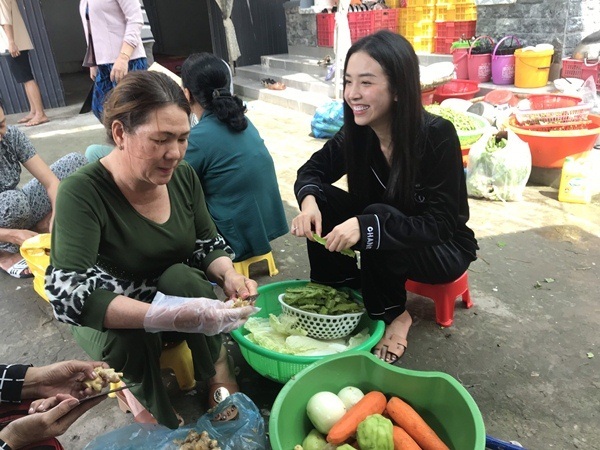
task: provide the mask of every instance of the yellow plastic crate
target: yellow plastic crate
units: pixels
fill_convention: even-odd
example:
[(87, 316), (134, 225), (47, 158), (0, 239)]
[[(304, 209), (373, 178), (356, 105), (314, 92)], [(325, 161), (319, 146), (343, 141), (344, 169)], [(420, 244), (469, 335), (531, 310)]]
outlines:
[(430, 21), (421, 21), (413, 24), (413, 30), (414, 36), (429, 37), (434, 37), (434, 23)]
[(447, 6), (438, 4), (436, 8), (436, 12), (435, 16), (437, 21), (462, 21), (477, 20), (477, 9), (475, 5), (462, 3), (462, 4), (451, 5)]
[(436, 0), (406, 0), (407, 2), (407, 6), (410, 7), (434, 7), (436, 4)]
[(414, 36), (412, 44), (415, 51), (416, 52), (432, 53), (433, 41), (433, 37), (428, 37)]
[(385, 0), (385, 5), (389, 7), (390, 8), (399, 8), (403, 7), (402, 5), (404, 2), (404, 0)]
[(408, 24), (413, 23), (419, 23), (422, 21), (435, 21), (436, 7), (407, 7), (405, 9), (406, 19)]

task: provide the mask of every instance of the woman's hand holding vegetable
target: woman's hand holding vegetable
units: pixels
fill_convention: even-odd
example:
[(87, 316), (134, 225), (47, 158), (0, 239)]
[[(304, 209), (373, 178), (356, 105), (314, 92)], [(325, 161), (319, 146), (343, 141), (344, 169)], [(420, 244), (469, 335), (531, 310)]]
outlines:
[(189, 298), (169, 296), (158, 291), (144, 318), (144, 327), (147, 332), (175, 331), (187, 333), (200, 333), (210, 336), (225, 332), (229, 332), (242, 326), (246, 321), (257, 309), (252, 306), (234, 308), (232, 300), (225, 302), (219, 300), (204, 298)]
[(313, 232), (320, 236), (322, 231), (322, 218), (321, 213), (314, 196), (308, 195), (302, 200), (301, 207), (301, 212), (292, 221), (291, 233), (296, 236), (300, 237), (303, 236), (312, 241), (314, 240), (313, 236)]
[(342, 252), (342, 250), (349, 249), (354, 245), (359, 242), (361, 235), (358, 219), (354, 217), (343, 222), (332, 229), (324, 238), (326, 241), (325, 247), (330, 251)]

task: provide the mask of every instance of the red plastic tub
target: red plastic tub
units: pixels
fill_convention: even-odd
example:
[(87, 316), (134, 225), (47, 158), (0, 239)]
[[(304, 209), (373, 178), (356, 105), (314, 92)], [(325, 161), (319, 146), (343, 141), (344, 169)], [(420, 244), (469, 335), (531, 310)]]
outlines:
[(600, 115), (589, 114), (588, 118), (593, 122), (587, 125), (587, 129), (559, 131), (536, 131), (528, 130), (512, 125), (508, 125), (521, 139), (529, 144), (532, 158), (532, 166), (542, 168), (561, 168), (566, 157), (591, 150), (600, 134)]
[(472, 80), (452, 80), (436, 88), (433, 97), (433, 103), (439, 103), (448, 98), (458, 98), (467, 100), (472, 99), (479, 90), (479, 82)]
[(581, 101), (581, 98), (573, 96), (554, 94), (533, 94), (528, 97), (532, 110), (541, 110), (562, 108), (566, 108), (578, 105)]

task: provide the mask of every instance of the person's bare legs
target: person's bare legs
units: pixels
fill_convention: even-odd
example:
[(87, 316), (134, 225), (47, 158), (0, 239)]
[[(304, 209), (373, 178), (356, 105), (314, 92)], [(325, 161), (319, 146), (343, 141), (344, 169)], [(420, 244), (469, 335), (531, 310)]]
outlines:
[(38, 233), (49, 233), (50, 231), (50, 224), (52, 216), (52, 213), (50, 212), (41, 220), (33, 227), (33, 231), (37, 232)]
[(36, 80), (31, 80), (23, 84), (30, 106), (30, 115), (32, 116), (25, 126), (33, 126), (48, 122), (49, 120), (45, 113), (40, 90)]
[(215, 363), (215, 375), (209, 379), (209, 384), (222, 383), (237, 383), (234, 371), (233, 362), (226, 349), (223, 345), (220, 352), (219, 357)]

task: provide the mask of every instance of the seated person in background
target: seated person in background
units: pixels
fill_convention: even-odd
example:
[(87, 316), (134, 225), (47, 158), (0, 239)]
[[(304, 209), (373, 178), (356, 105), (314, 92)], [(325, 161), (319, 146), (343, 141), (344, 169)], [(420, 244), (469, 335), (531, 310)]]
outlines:
[[(39, 233), (47, 233), (50, 229), (52, 213), (59, 181), (87, 163), (83, 155), (72, 153), (61, 158), (49, 167), (36, 152), (31, 143), (22, 131), (13, 126), (7, 127), (3, 106), (0, 99), (0, 267), (10, 275), (17, 278), (32, 276), (25, 261), (19, 253), (19, 248), (25, 240)], [(21, 164), (33, 175), (34, 179), (25, 184), (22, 189), (18, 188), (22, 171)]]
[(210, 53), (202, 53), (189, 56), (182, 66), (182, 83), (193, 113), (200, 119), (191, 131), (185, 159), (195, 170), (201, 181), (208, 209), (220, 233), (235, 252), (235, 262), (271, 252), (270, 241), (287, 233), (288, 229), (277, 181), (273, 160), (257, 130), (245, 115), (245, 107), (240, 99), (230, 91), (231, 78), (228, 66), (224, 61)]
[(220, 334), (240, 327), (255, 310), (252, 306), (232, 308), (233, 301), (217, 301), (211, 281), (217, 283), (229, 298), (245, 298), (257, 292), (257, 283), (235, 272), (229, 255), (231, 251), (217, 231), (206, 208), (201, 185), (193, 169), (182, 160), (187, 147), (190, 107), (180, 87), (166, 75), (157, 72), (137, 71), (128, 73), (111, 92), (105, 104), (103, 118), (108, 138), (114, 142), (115, 147), (108, 156), (87, 165), (60, 185), (53, 228), (50, 265), (46, 273), (46, 292), (58, 320), (71, 324), (74, 338), (92, 358), (105, 361), (116, 370), (124, 373), (123, 381), (139, 383), (125, 396), (129, 403), (136, 397), (154, 416), (146, 418), (175, 429), (179, 424), (162, 381), (159, 360), (164, 343), (186, 340), (192, 353), (196, 380), (207, 380), (210, 395), (223, 386), (233, 393), (238, 389), (234, 373)]
[[(418, 59), (411, 45), (403, 36), (387, 31), (381, 31), (358, 40), (348, 51), (344, 67), (344, 127), (300, 168), (294, 188), (302, 212), (292, 220), (292, 233), (306, 238), (312, 281), (333, 286), (361, 288), (365, 306), (371, 318), (386, 321), (386, 332), (372, 352), (387, 363), (394, 363), (404, 354), (412, 319), (406, 308), (406, 279), (433, 284), (451, 282), (460, 276), (476, 258), (477, 243), (472, 230), (467, 227), (469, 212), (462, 158), (458, 137), (452, 123), (425, 111), (421, 101)], [(354, 259), (341, 254), (342, 249), (360, 249), (360, 270)], [(331, 185), (348, 174), (348, 192)], [(313, 232), (326, 239), (325, 247), (314, 241)]]
[[(103, 396), (81, 403), (77, 400), (96, 393), (84, 384), (84, 380), (94, 380), (98, 375), (93, 371), (97, 367), (108, 367), (104, 362), (88, 362), (73, 360), (40, 367), (33, 367), (29, 365), (14, 364), (8, 365), (0, 364), (0, 402), (0, 450), (16, 450), (26, 446), (30, 449), (63, 449), (62, 445), (54, 438), (61, 435), (83, 414), (107, 397)], [(22, 402), (29, 399), (41, 399), (39, 400)]]

